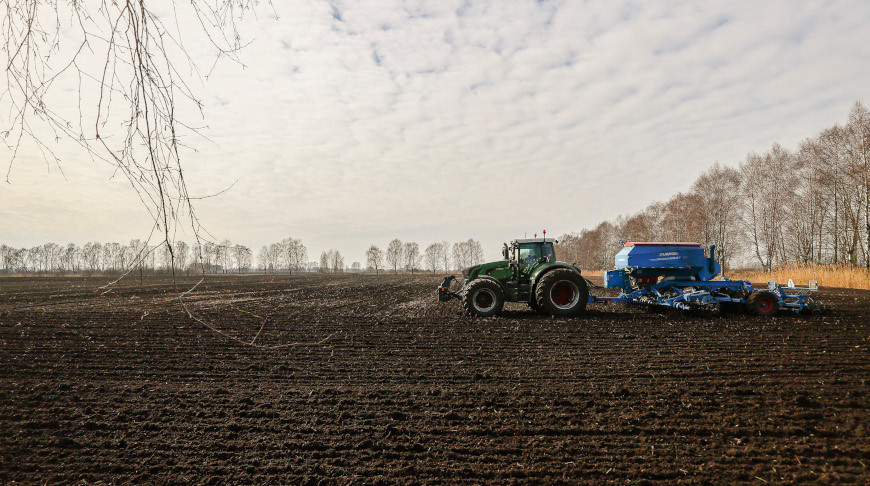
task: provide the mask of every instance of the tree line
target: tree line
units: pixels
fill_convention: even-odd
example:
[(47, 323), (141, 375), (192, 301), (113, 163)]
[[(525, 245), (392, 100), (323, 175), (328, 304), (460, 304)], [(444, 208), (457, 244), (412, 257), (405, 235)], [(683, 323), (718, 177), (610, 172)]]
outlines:
[(431, 243), (421, 253), (419, 244), (415, 242), (403, 242), (398, 239), (394, 239), (383, 249), (376, 245), (372, 244), (366, 252), (366, 260), (367, 270), (378, 273), (382, 270), (387, 270), (397, 274), (400, 270), (412, 272), (424, 268), (433, 272), (442, 271), (459, 270), (484, 262), (484, 254), (482, 246), (479, 241), (471, 239), (451, 244), (445, 241)]
[(384, 250), (373, 244), (366, 252), (367, 268), (357, 261), (347, 265), (340, 251), (333, 249), (323, 251), (318, 261), (309, 261), (307, 248), (300, 239), (289, 237), (280, 241), (262, 246), (254, 260), (254, 253), (249, 247), (226, 240), (218, 243), (206, 241), (192, 244), (179, 240), (173, 242), (171, 248), (164, 243), (153, 245), (138, 239), (131, 240), (128, 244), (89, 242), (80, 246), (74, 243), (63, 245), (48, 243), (29, 248), (14, 248), (4, 244), (0, 245), (0, 273), (5, 274), (40, 274), (55, 275), (78, 274), (121, 274), (132, 270), (141, 275), (224, 273), (293, 273), (312, 272), (333, 273), (365, 271), (379, 273), (384, 270), (412, 272), (427, 269), (431, 271), (461, 269), (482, 262), (484, 258), (481, 243), (472, 239), (452, 244), (445, 241), (431, 244), (422, 253), (417, 242), (404, 242), (394, 238)]
[(4, 244), (0, 245), (0, 272), (7, 274), (120, 274), (132, 270), (145, 274), (194, 273), (211, 273), (246, 272), (251, 269), (252, 253), (248, 247), (225, 240), (220, 243), (208, 242), (196, 243), (192, 245), (180, 240), (173, 242), (171, 249), (167, 244), (153, 245), (135, 238), (127, 244), (90, 242), (80, 246), (74, 243), (62, 245), (51, 242), (29, 248), (14, 248)]
[(665, 202), (654, 202), (638, 213), (602, 222), (594, 228), (560, 236), (559, 257), (576, 262), (583, 268), (594, 270), (611, 269), (620, 241), (696, 241), (705, 245), (716, 244), (718, 257), (724, 266), (743, 265), (769, 270), (779, 265), (800, 264), (846, 264), (870, 268), (870, 111), (859, 101), (852, 106), (845, 123), (826, 128), (790, 149), (775, 143), (764, 153), (749, 152), (736, 168), (717, 163), (702, 173), (686, 193), (679, 193)]

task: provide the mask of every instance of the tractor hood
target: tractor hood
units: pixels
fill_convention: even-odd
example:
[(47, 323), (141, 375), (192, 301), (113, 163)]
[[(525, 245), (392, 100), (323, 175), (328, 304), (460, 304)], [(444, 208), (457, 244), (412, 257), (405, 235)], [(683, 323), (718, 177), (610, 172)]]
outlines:
[(475, 278), (480, 275), (489, 275), (494, 270), (502, 268), (506, 268), (510, 265), (508, 260), (499, 260), (501, 261), (490, 262), (466, 268), (462, 272), (464, 279)]

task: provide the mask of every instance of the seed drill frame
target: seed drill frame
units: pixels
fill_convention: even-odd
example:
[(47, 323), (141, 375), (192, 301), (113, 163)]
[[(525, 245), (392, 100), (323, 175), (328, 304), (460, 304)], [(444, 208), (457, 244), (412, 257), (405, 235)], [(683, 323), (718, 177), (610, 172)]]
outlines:
[(769, 280), (767, 289), (756, 289), (750, 282), (743, 280), (713, 279), (721, 273), (721, 267), (715, 259), (715, 245), (709, 246), (709, 257), (705, 257), (703, 248), (699, 243), (669, 242), (664, 243), (642, 242), (628, 242), (615, 257), (616, 269), (605, 273), (605, 287), (622, 289), (618, 298), (590, 297), (590, 302), (625, 302), (688, 310), (706, 310), (715, 314), (721, 312), (723, 307), (744, 308), (750, 313), (758, 315), (774, 315), (778, 312), (821, 312), (824, 306), (810, 297), (807, 293), (818, 289), (817, 281), (810, 281), (807, 287), (798, 287), (790, 280), (787, 286), (778, 285), (774, 280)]

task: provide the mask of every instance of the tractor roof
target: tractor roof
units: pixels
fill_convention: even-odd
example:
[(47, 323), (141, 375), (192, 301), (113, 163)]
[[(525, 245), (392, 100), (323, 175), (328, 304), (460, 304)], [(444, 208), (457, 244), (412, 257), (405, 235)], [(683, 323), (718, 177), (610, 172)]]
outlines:
[(548, 239), (544, 238), (526, 238), (524, 239), (517, 239), (512, 241), (512, 243), (516, 243), (520, 244), (527, 243), (544, 243), (549, 242), (554, 243), (558, 243), (558, 241), (552, 238)]
[(627, 247), (632, 246), (641, 246), (645, 245), (656, 246), (701, 246), (701, 244), (696, 242), (628, 242), (623, 245)]

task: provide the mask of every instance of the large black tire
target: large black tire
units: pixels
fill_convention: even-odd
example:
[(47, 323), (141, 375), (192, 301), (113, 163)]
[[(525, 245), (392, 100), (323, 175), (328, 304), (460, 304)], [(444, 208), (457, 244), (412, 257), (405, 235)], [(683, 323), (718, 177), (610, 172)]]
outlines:
[(746, 303), (748, 313), (759, 316), (776, 316), (779, 310), (779, 302), (777, 298), (772, 292), (766, 291), (753, 291), (748, 297)]
[(490, 317), (496, 315), (502, 310), (505, 300), (504, 294), (500, 286), (494, 281), (486, 278), (473, 280), (467, 287), (461, 299), (463, 308), (468, 315), (479, 317)]
[(530, 308), (534, 311), (539, 314), (547, 314), (538, 306), (537, 302), (534, 297), (533, 298), (529, 300), (528, 304)]
[(537, 304), (545, 313), (555, 316), (575, 316), (584, 312), (588, 301), (588, 288), (586, 282), (580, 274), (573, 270), (565, 268), (557, 268), (543, 275), (536, 286), (535, 297)]

